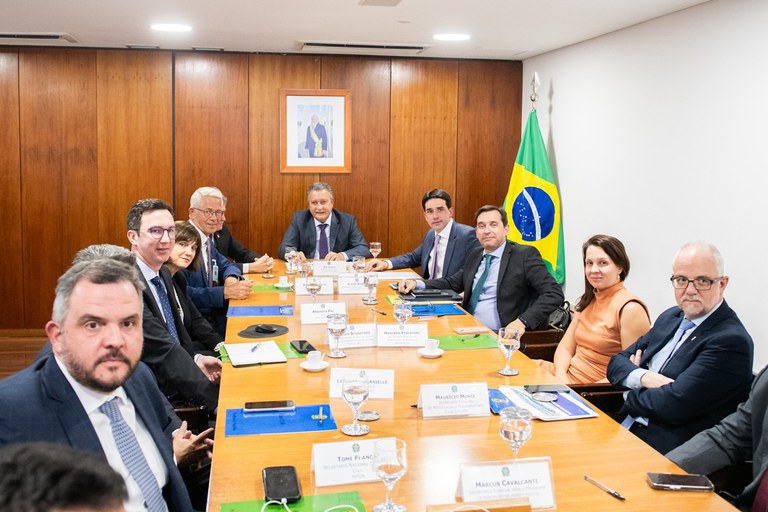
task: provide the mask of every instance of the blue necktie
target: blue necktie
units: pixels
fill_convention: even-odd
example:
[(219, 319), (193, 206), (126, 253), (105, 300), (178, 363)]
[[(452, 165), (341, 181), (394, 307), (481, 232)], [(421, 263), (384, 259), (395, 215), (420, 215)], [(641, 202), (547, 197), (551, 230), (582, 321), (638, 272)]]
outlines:
[(328, 225), (324, 223), (319, 225), (320, 230), (320, 234), (318, 250), (318, 255), (319, 259), (324, 259), (329, 252), (329, 248), (328, 239), (325, 231), (327, 226)]
[(151, 512), (161, 512), (167, 510), (159, 485), (147, 462), (134, 433), (124, 420), (118, 408), (118, 398), (116, 397), (100, 405), (99, 410), (109, 418), (111, 428), (120, 456), (129, 472), (138, 485), (144, 498), (146, 509)]
[(159, 276), (156, 276), (150, 280), (154, 286), (155, 286), (166, 323), (169, 332), (175, 341), (178, 343), (179, 339), (168, 295)]
[(485, 262), (485, 266), (483, 272), (471, 292), (471, 295), (467, 310), (470, 314), (474, 314), (477, 305), (485, 283), (490, 272), (491, 262), (493, 258), (492, 254), (487, 254), (484, 256)]

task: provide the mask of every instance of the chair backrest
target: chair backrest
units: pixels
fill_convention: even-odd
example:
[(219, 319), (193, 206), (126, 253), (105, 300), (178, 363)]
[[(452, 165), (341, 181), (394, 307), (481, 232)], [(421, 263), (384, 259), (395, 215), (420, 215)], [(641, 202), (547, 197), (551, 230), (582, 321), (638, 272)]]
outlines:
[(564, 331), (553, 329), (544, 330), (526, 331), (523, 335), (521, 339), (520, 351), (532, 359), (541, 359), (549, 361), (553, 361), (554, 354), (557, 347), (564, 334)]

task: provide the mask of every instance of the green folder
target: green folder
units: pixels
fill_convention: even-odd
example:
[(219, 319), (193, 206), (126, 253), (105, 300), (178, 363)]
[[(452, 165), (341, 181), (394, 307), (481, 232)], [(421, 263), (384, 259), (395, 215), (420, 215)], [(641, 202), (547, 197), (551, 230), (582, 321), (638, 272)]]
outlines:
[[(322, 512), (332, 507), (343, 505), (353, 505), (357, 508), (358, 512), (365, 512), (366, 510), (359, 492), (349, 492), (345, 493), (340, 493), (313, 495), (303, 497), (298, 501), (287, 505), (292, 512)], [(220, 506), (220, 512), (260, 512), (265, 500), (241, 501), (240, 502), (222, 503)], [(266, 507), (265, 512), (284, 512), (285, 510), (281, 504), (271, 504)], [(337, 512), (355, 512), (351, 507), (346, 509), (338, 508)]]

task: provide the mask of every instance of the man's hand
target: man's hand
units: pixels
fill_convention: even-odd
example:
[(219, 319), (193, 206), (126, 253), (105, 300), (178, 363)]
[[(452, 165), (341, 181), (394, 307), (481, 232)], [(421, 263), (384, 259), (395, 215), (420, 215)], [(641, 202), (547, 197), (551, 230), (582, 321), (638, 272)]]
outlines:
[(386, 260), (373, 259), (367, 263), (366, 267), (366, 271), (378, 272), (383, 271), (389, 270), (389, 266)]
[(416, 286), (416, 280), (406, 279), (408, 280), (403, 280), (399, 281), (398, 286), (398, 291), (401, 293), (408, 293), (413, 290)]
[(299, 261), (303, 261), (307, 259), (303, 251), (296, 251), (296, 255), (297, 255)]
[(330, 252), (325, 256), (324, 260), (327, 261), (344, 261), (345, 259), (344, 255), (340, 253)]
[(274, 259), (265, 254), (261, 257), (255, 260), (249, 264), (249, 269), (251, 272), (262, 273), (268, 272), (272, 268), (274, 264)]
[(631, 355), (630, 356), (629, 358), (630, 362), (631, 362), (637, 366), (640, 366), (641, 361), (642, 357), (642, 350), (638, 349), (635, 354)]
[(674, 380), (668, 377), (658, 373), (650, 371), (648, 371), (641, 377), (640, 382), (643, 387), (648, 388), (658, 388), (667, 384), (674, 382)]
[(508, 324), (505, 329), (505, 338), (515, 338), (519, 340), (525, 332), (526, 328), (522, 321), (517, 319)]
[(220, 381), (222, 368), (222, 364), (220, 360), (214, 357), (206, 355), (198, 355), (195, 362), (211, 383), (218, 384)]
[(244, 299), (249, 296), (253, 283), (251, 280), (236, 280), (238, 279), (231, 276), (225, 280), (224, 287), (224, 299)]
[(205, 458), (212, 458), (213, 440), (208, 438), (213, 432), (212, 427), (195, 436), (191, 431), (187, 430), (187, 422), (183, 421), (180, 427), (172, 436), (173, 444), (173, 450), (178, 468), (184, 470), (192, 468)]

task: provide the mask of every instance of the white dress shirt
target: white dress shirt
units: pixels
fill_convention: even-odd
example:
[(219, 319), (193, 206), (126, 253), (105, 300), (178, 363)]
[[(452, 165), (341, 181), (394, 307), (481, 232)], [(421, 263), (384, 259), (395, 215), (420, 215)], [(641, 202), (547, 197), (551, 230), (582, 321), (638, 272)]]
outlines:
[(444, 262), (447, 250), (447, 247), (453, 223), (453, 219), (450, 219), (444, 229), (438, 233), (436, 231), (435, 235), (440, 237), (437, 248), (437, 255), (435, 255), (435, 248), (431, 249), (428, 265), (429, 270), (431, 271), (433, 262), (436, 257), (437, 265), (434, 277), (430, 272), (429, 279), (436, 279), (444, 276)]

